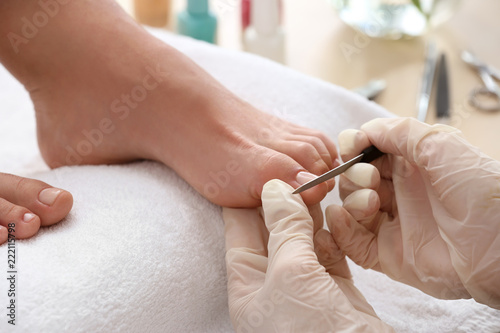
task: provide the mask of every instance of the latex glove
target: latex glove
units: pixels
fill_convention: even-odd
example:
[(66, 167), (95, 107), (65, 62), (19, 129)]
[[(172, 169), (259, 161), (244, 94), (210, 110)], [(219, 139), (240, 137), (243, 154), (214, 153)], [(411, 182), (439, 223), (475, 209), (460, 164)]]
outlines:
[[(265, 184), (262, 194), (263, 212), (255, 209), (234, 209), (224, 208), (223, 215), (226, 226), (226, 262), (228, 278), (229, 310), (236, 332), (393, 332), (392, 328), (381, 321), (364, 298), (354, 286), (351, 280), (345, 257), (335, 245), (329, 232), (323, 229), (316, 234), (317, 241), (322, 245), (318, 246), (319, 260), (323, 261), (328, 269), (321, 265), (314, 250), (313, 239), (313, 220), (300, 195), (292, 195), (293, 188), (280, 180), (273, 180)], [(315, 217), (317, 230), (323, 225), (321, 209), (319, 205), (311, 212)]]
[(449, 126), (439, 125), (431, 126), (410, 118), (376, 119), (362, 126), (361, 131), (351, 130), (342, 132), (339, 137), (340, 151), (344, 160), (350, 159), (371, 144), (388, 154), (369, 164), (358, 164), (340, 177), (340, 194), (345, 207), (328, 207), (326, 213), (328, 224), (339, 247), (355, 262), (365, 268), (373, 268), (386, 274), (393, 279), (413, 286), (432, 296), (445, 299), (470, 298), (500, 310), (500, 163), (483, 154), (464, 139), (459, 131)]

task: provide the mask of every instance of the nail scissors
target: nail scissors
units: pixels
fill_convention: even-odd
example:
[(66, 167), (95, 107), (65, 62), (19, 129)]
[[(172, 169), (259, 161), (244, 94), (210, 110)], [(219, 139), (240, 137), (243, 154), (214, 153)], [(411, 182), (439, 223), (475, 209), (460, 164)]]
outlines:
[[(473, 106), (481, 110), (488, 111), (496, 111), (500, 110), (500, 87), (496, 84), (494, 79), (500, 80), (500, 71), (490, 66), (478, 59), (475, 55), (468, 51), (463, 51), (461, 55), (462, 60), (477, 70), (484, 84), (484, 87), (476, 88), (471, 91), (469, 97), (469, 103)], [(490, 101), (488, 104), (485, 100)]]

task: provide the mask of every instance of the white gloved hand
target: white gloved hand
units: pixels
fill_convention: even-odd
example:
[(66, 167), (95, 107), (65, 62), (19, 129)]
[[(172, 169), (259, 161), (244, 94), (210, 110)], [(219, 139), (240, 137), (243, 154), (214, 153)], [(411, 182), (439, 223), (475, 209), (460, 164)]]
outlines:
[(393, 279), (413, 286), (435, 297), (446, 299), (471, 298), (500, 310), (500, 163), (483, 154), (464, 139), (459, 131), (449, 126), (439, 125), (431, 126), (409, 118), (377, 119), (362, 125), (361, 131), (349, 130), (342, 132), (339, 137), (341, 155), (344, 160), (350, 159), (372, 144), (387, 154), (370, 164), (357, 164), (340, 177), (340, 192), (345, 207), (329, 206), (326, 212), (327, 221), (337, 244), (353, 261), (365, 268), (373, 268), (386, 274)]
[(321, 210), (318, 204), (310, 213), (299, 195), (292, 195), (293, 188), (282, 181), (273, 180), (265, 184), (262, 195), (263, 212), (256, 209), (234, 209), (224, 208), (223, 213), (225, 223), (226, 249), (226, 261), (228, 280), (229, 310), (234, 327), (237, 332), (392, 332), (392, 328), (380, 320), (361, 294), (353, 285), (345, 258), (333, 241), (330, 233), (323, 229), (316, 233), (317, 255), (314, 250), (313, 233), (321, 227), (323, 223)]

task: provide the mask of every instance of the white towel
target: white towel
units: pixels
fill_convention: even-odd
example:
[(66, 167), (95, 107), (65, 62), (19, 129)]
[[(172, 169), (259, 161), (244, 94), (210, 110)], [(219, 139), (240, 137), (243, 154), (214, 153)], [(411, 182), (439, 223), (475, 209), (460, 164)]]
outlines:
[[(68, 218), (56, 225), (43, 229), (32, 239), (17, 242), (16, 327), (7, 324), (7, 245), (0, 246), (0, 332), (232, 332), (228, 314), (224, 254), (223, 224), (220, 207), (212, 205), (167, 167), (153, 162), (143, 162), (124, 165), (65, 167), (50, 171), (44, 164), (37, 149), (32, 105), (26, 92), (4, 69), (0, 67), (0, 171), (30, 176), (71, 191), (76, 202)], [(343, 89), (303, 75), (259, 57), (222, 49), (161, 31), (152, 31), (159, 37), (188, 55), (235, 93), (258, 107), (296, 123), (324, 131), (334, 140), (342, 129), (358, 127), (368, 119), (391, 115), (379, 107)], [(500, 312), (471, 301), (443, 301), (434, 299), (414, 289), (393, 281), (381, 274), (351, 265), (356, 284), (382, 318), (399, 332), (500, 332)], [(332, 192), (323, 204), (338, 202), (338, 195)]]

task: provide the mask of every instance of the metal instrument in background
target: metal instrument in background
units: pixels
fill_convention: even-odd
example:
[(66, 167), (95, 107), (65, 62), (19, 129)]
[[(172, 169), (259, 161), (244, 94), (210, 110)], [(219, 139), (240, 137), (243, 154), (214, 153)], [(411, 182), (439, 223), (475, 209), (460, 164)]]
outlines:
[(417, 103), (417, 119), (422, 122), (425, 122), (427, 115), (434, 77), (435, 70), (438, 54), (436, 45), (434, 41), (429, 41), (427, 45), (426, 62), (425, 60), (424, 72), (420, 92)]
[(360, 95), (361, 95), (370, 100), (372, 100), (378, 96), (386, 87), (386, 83), (385, 80), (379, 79), (373, 79), (375, 80), (371, 80), (366, 84), (360, 87), (353, 89), (352, 91)]
[(364, 163), (368, 163), (380, 157), (384, 154), (374, 146), (370, 146), (362, 151), (362, 153), (350, 160), (337, 167), (310, 181), (302, 185), (296, 189), (293, 193), (294, 194), (300, 193), (315, 186), (328, 180), (344, 172), (355, 164), (360, 162)]
[(436, 114), (438, 123), (448, 124), (450, 120), (450, 93), (448, 75), (448, 69), (445, 54), (441, 54), (438, 66), (437, 78), (436, 97)]
[[(474, 89), (470, 92), (469, 99), (469, 103), (473, 106), (484, 111), (496, 111), (500, 110), (500, 87), (496, 84), (494, 79), (500, 80), (500, 71), (485, 63), (480, 60), (470, 51), (463, 51), (461, 55), (462, 60), (477, 70), (484, 84), (484, 87)], [(484, 102), (489, 99), (490, 103)]]

